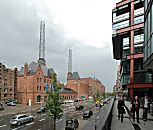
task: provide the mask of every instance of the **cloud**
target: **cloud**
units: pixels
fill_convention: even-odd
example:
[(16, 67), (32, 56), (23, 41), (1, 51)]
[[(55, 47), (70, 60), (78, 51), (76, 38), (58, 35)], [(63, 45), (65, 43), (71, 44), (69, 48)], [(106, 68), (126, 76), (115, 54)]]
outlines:
[[(66, 82), (66, 76), (68, 65), (68, 49), (71, 48), (73, 49), (73, 71), (79, 71), (80, 77), (90, 77), (94, 76), (101, 80), (106, 87), (106, 91), (111, 91), (116, 79), (117, 62), (113, 60), (111, 37), (112, 32), (111, 27), (111, 23), (112, 15), (111, 11), (115, 2), (114, 1), (88, 0), (80, 0), (76, 1), (72, 0), (56, 0), (58, 1), (52, 0), (7, 0), (3, 1), (0, 1), (0, 15), (1, 19), (0, 24), (0, 63), (5, 61), (8, 66), (11, 67), (17, 66), (19, 69), (25, 62), (29, 63), (33, 61), (37, 61), (38, 57), (39, 50), (39, 39), (40, 21), (45, 21), (46, 25), (46, 53), (46, 57), (47, 65), (54, 68), (58, 75), (60, 81)], [(110, 5), (112, 6), (105, 6)]]

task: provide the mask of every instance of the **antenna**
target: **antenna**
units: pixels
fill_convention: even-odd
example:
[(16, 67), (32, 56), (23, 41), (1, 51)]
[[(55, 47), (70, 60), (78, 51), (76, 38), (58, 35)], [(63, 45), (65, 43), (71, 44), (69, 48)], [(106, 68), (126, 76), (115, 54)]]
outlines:
[(42, 21), (40, 23), (40, 38), (39, 51), (39, 58), (38, 63), (41, 64), (45, 65), (46, 64), (45, 57), (45, 23), (46, 22)]
[(72, 72), (72, 49), (69, 49), (69, 53), (68, 66), (68, 72)]

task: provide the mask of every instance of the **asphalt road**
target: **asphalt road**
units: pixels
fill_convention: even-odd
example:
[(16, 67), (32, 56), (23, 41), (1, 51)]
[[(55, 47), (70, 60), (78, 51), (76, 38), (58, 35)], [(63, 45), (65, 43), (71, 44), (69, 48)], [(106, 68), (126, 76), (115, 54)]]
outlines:
[[(108, 104), (104, 105), (102, 109), (97, 108), (92, 105), (86, 104), (85, 109), (80, 111), (76, 111), (75, 109), (75, 105), (77, 104), (69, 104), (65, 106), (64, 107), (64, 113), (61, 119), (57, 120), (56, 123), (56, 130), (64, 130), (65, 126), (65, 123), (67, 119), (72, 118), (77, 118), (79, 121), (79, 126), (78, 130), (94, 130), (94, 128), (95, 124), (99, 122), (103, 116), (105, 116), (106, 111), (107, 111), (110, 104), (109, 102)], [(26, 114), (30, 114), (34, 116), (34, 118), (33, 122), (31, 122), (24, 124), (20, 126), (11, 126), (9, 120), (10, 122), (11, 117), (15, 115), (12, 114), (0, 116), (0, 130), (53, 130), (53, 120), (49, 117), (47, 111), (46, 113), (38, 114), (37, 115), (36, 111), (30, 111)], [(84, 120), (82, 116), (84, 111), (87, 109), (92, 109), (94, 113), (92, 117)]]

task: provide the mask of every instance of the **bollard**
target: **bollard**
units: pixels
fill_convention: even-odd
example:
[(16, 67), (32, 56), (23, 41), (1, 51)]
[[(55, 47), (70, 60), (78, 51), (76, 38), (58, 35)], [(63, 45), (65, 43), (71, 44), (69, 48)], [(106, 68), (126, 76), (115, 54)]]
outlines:
[(97, 130), (97, 126), (95, 124), (95, 130)]

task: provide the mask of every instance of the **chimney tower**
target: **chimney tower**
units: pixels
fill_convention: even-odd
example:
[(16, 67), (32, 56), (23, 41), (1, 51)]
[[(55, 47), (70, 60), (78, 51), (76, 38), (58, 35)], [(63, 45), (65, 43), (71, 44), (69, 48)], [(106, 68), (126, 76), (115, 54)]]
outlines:
[(39, 50), (39, 57), (38, 62), (40, 65), (44, 65), (45, 66), (46, 65), (45, 56), (45, 23), (46, 22), (42, 21), (40, 23), (40, 37)]

